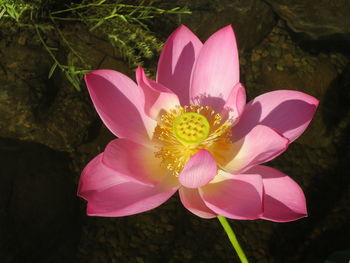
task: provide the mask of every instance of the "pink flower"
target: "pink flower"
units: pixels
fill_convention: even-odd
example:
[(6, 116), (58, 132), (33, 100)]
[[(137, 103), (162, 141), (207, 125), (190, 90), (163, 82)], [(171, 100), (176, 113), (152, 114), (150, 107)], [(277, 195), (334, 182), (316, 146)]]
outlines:
[(119, 137), (108, 144), (104, 152), (95, 157), (85, 168), (80, 179), (78, 194), (88, 201), (87, 214), (95, 216), (116, 217), (130, 215), (150, 210), (162, 204), (178, 190), (183, 205), (194, 214), (204, 218), (210, 218), (220, 215), (234, 219), (264, 219), (281, 222), (295, 220), (307, 215), (305, 198), (302, 190), (292, 179), (280, 171), (260, 164), (270, 161), (285, 151), (289, 144), (301, 135), (309, 124), (318, 105), (318, 100), (301, 92), (289, 90), (272, 91), (259, 96), (246, 104), (245, 88), (239, 82), (239, 66), (237, 46), (232, 26), (226, 26), (215, 33), (203, 44), (186, 26), (180, 26), (167, 40), (160, 56), (156, 81), (147, 78), (141, 66), (136, 71), (137, 84), (125, 75), (113, 70), (96, 70), (86, 75), (85, 79), (91, 98), (100, 117), (112, 133)]

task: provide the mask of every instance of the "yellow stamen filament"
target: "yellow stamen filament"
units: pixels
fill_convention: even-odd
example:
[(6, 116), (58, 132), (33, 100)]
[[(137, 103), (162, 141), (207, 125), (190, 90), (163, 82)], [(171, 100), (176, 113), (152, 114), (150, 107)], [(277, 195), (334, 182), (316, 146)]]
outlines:
[(219, 164), (225, 162), (225, 152), (230, 150), (231, 124), (231, 120), (223, 120), (222, 116), (214, 111), (210, 106), (200, 106), (190, 105), (176, 108), (161, 116), (161, 120), (155, 129), (154, 138), (160, 141), (158, 143), (160, 150), (154, 155), (162, 160), (162, 164), (164, 165), (176, 175), (180, 173), (182, 169), (191, 156), (201, 149), (207, 149), (213, 156)]

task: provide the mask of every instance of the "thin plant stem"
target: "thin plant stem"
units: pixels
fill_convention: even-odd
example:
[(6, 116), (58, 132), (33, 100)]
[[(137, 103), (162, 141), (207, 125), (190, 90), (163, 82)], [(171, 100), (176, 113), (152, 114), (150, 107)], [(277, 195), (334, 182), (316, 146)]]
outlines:
[(226, 218), (222, 216), (217, 216), (217, 217), (225, 231), (231, 243), (237, 254), (240, 259), (241, 263), (249, 263), (233, 231)]

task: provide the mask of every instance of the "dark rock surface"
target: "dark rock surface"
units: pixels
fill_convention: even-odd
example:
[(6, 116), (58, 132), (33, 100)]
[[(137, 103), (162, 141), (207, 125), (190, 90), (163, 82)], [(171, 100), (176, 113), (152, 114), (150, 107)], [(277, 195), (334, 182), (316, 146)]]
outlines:
[[(192, 15), (181, 15), (180, 19), (176, 20), (171, 20), (170, 27), (171, 32), (177, 25), (182, 24), (186, 25), (204, 41), (212, 34), (220, 28), (229, 24), (232, 24), (236, 33), (239, 48), (242, 51), (250, 49), (260, 42), (271, 30), (275, 23), (275, 15), (270, 7), (264, 2), (260, 0), (211, 0), (195, 0), (191, 1), (177, 0), (176, 2), (178, 6), (186, 6), (192, 11)], [(159, 27), (164, 27), (164, 23), (157, 26)], [(163, 28), (158, 31), (164, 31)], [(165, 24), (169, 26), (169, 22)], [(168, 1), (162, 1), (163, 3)]]
[(59, 153), (41, 145), (5, 139), (0, 139), (0, 153), (1, 159), (0, 176), (0, 260), (4, 263), (30, 263), (35, 262), (42, 263), (53, 262), (57, 263), (74, 261), (76, 251), (76, 247), (80, 237), (80, 229), (79, 222), (81, 217), (79, 213), (79, 204), (75, 195), (76, 191), (72, 174), (69, 168), (70, 161), (67, 154)]
[(37, 142), (58, 150), (70, 151), (82, 142), (87, 135), (89, 127), (96, 116), (92, 108), (89, 104), (89, 100), (86, 96), (86, 91), (82, 93), (77, 92), (67, 81), (62, 73), (56, 73), (52, 79), (48, 79), (48, 74), (53, 62), (41, 45), (35, 41), (36, 37), (26, 31), (20, 32), (2, 32), (2, 37), (0, 41), (0, 83), (0, 136), (4, 137)]
[[(40, 143), (58, 151), (72, 151), (85, 141), (89, 139), (92, 127), (98, 118), (84, 87), (81, 92), (77, 91), (68, 81), (63, 73), (58, 68), (49, 80), (48, 74), (53, 64), (52, 59), (39, 41), (36, 35), (29, 31), (24, 30), (20, 31), (5, 30), (0, 32), (0, 137), (12, 138)], [(84, 54), (92, 68), (118, 69), (123, 73), (131, 75), (131, 71), (122, 60), (120, 56), (110, 44), (105, 40), (89, 34), (87, 30), (78, 25), (64, 28), (62, 32), (72, 43), (75, 49)], [(54, 38), (45, 40), (52, 47), (60, 47), (60, 41)], [(64, 49), (61, 54), (56, 55), (64, 57)]]
[(350, 230), (346, 222), (350, 214), (350, 207), (346, 204), (350, 194), (350, 184), (344, 164), (349, 157), (347, 151), (349, 145), (347, 136), (350, 123), (350, 113), (345, 102), (349, 97), (349, 73), (348, 68), (349, 58), (339, 53), (325, 53), (311, 54), (303, 50), (293, 42), (283, 23), (279, 23), (261, 45), (255, 47), (247, 57), (242, 58), (244, 83), (246, 83), (249, 97), (252, 98), (262, 93), (277, 89), (290, 89), (302, 91), (312, 95), (320, 100), (320, 105), (310, 126), (304, 134), (292, 144), (282, 156), (273, 161), (268, 165), (278, 168), (288, 174), (302, 186), (306, 195), (309, 213), (309, 217), (298, 221), (285, 224), (280, 224), (265, 222), (258, 222), (268, 234), (263, 231), (264, 238), (256, 245), (266, 253), (262, 258), (256, 258), (257, 262), (322, 262), (330, 253), (346, 248), (346, 238), (349, 234)]
[(334, 1), (322, 0), (318, 1), (310, 0), (297, 0), (293, 1), (285, 0), (266, 0), (280, 17), (287, 21), (289, 27), (294, 31), (300, 33), (304, 33), (309, 39), (316, 40), (331, 40), (335, 41), (344, 40), (350, 43), (350, 2), (347, 0), (340, 0)]

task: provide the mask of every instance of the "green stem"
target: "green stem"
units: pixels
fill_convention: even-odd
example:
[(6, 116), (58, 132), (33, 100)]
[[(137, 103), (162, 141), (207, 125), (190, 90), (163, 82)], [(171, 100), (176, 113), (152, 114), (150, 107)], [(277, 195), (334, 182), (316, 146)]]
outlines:
[(222, 216), (217, 216), (217, 217), (224, 229), (230, 241), (242, 263), (249, 263), (238, 241), (235, 235), (226, 218)]

